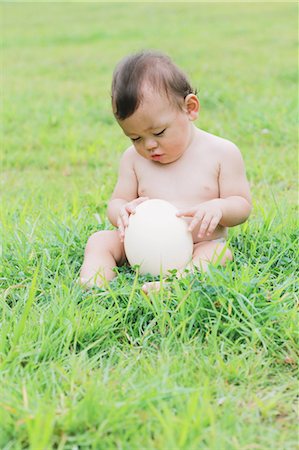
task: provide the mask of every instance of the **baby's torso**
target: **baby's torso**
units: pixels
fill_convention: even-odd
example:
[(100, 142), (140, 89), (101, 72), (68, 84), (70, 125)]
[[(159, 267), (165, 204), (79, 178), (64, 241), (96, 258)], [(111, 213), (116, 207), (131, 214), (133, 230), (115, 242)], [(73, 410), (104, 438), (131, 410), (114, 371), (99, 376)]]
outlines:
[[(193, 144), (179, 160), (169, 164), (163, 164), (146, 159), (137, 154), (134, 163), (134, 168), (138, 182), (138, 197), (144, 197), (163, 199), (170, 202), (179, 209), (184, 209), (189, 207), (193, 207), (202, 203), (219, 197), (219, 186), (218, 182), (220, 166), (218, 153), (211, 148), (211, 135), (200, 130), (200, 134)], [(219, 225), (213, 234), (209, 239), (215, 239), (226, 236), (226, 229)], [(197, 237), (198, 227), (193, 231), (193, 238), (195, 243), (200, 241)]]
[(140, 158), (135, 166), (135, 171), (138, 181), (138, 196), (147, 196), (151, 198), (160, 198), (169, 201), (179, 208), (183, 208), (201, 203), (219, 197), (218, 178), (218, 169), (212, 161), (207, 161), (199, 156), (191, 159), (178, 160), (174, 163), (166, 165)]

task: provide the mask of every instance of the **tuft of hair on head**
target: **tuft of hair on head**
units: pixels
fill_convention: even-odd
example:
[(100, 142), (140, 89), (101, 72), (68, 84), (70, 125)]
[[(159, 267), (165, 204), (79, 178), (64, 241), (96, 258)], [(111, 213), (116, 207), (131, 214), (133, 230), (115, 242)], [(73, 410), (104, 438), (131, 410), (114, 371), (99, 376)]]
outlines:
[(114, 70), (112, 82), (111, 93), (113, 112), (115, 116), (118, 120), (123, 120), (131, 116), (137, 109), (141, 103), (143, 98), (143, 87), (146, 82), (153, 90), (166, 94), (170, 101), (181, 108), (184, 100), (187, 95), (192, 93), (196, 95), (197, 91), (191, 86), (187, 76), (182, 70), (173, 63), (170, 57), (158, 51), (152, 50), (144, 50), (137, 53), (127, 56), (120, 61)]

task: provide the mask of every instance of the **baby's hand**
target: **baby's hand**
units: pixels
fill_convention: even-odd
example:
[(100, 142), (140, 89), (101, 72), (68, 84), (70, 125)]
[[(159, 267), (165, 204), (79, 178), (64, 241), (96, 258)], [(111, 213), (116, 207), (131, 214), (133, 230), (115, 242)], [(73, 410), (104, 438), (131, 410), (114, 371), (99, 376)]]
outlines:
[(125, 241), (124, 240), (125, 233), (125, 229), (128, 225), (129, 221), (129, 217), (131, 214), (135, 214), (136, 208), (138, 205), (145, 201), (149, 199), (148, 197), (140, 197), (136, 199), (123, 205), (121, 209), (120, 208), (119, 216), (117, 222), (117, 224), (121, 242)]
[(210, 236), (214, 231), (219, 223), (221, 219), (223, 214), (221, 209), (215, 202), (211, 201), (207, 201), (197, 206), (184, 210), (180, 210), (177, 214), (178, 218), (183, 216), (188, 217), (194, 217), (189, 226), (189, 231), (192, 232), (196, 226), (200, 223), (200, 229), (199, 227), (198, 237), (202, 239), (205, 235)]

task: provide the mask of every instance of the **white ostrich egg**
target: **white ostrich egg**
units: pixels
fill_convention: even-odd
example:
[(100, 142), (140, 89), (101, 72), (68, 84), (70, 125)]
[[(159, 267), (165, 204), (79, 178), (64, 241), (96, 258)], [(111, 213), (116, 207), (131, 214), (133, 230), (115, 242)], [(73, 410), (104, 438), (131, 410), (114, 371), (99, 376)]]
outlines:
[(166, 201), (158, 199), (152, 199), (143, 202), (137, 206), (135, 214), (131, 214), (129, 218), (129, 223), (125, 233), (124, 245), (127, 258), (131, 266), (135, 265), (139, 265), (141, 274), (149, 273), (153, 275), (165, 274), (170, 270), (183, 268), (191, 261), (193, 250), (193, 241), (191, 232), (188, 231), (188, 226), (185, 220), (176, 216), (177, 210), (172, 204)]

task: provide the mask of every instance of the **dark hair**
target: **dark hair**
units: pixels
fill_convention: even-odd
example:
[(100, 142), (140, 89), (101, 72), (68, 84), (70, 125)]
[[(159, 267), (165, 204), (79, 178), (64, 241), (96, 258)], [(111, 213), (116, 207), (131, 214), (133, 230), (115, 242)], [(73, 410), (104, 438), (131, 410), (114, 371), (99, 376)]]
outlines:
[(142, 100), (143, 96), (142, 88), (145, 81), (154, 89), (165, 93), (172, 102), (174, 101), (177, 105), (181, 106), (181, 100), (191, 93), (196, 94), (197, 92), (191, 86), (185, 73), (172, 62), (170, 58), (166, 55), (157, 51), (150, 51), (146, 50), (126, 57), (119, 62), (115, 69), (113, 75), (111, 95), (114, 115), (120, 120), (128, 118), (136, 111)]

